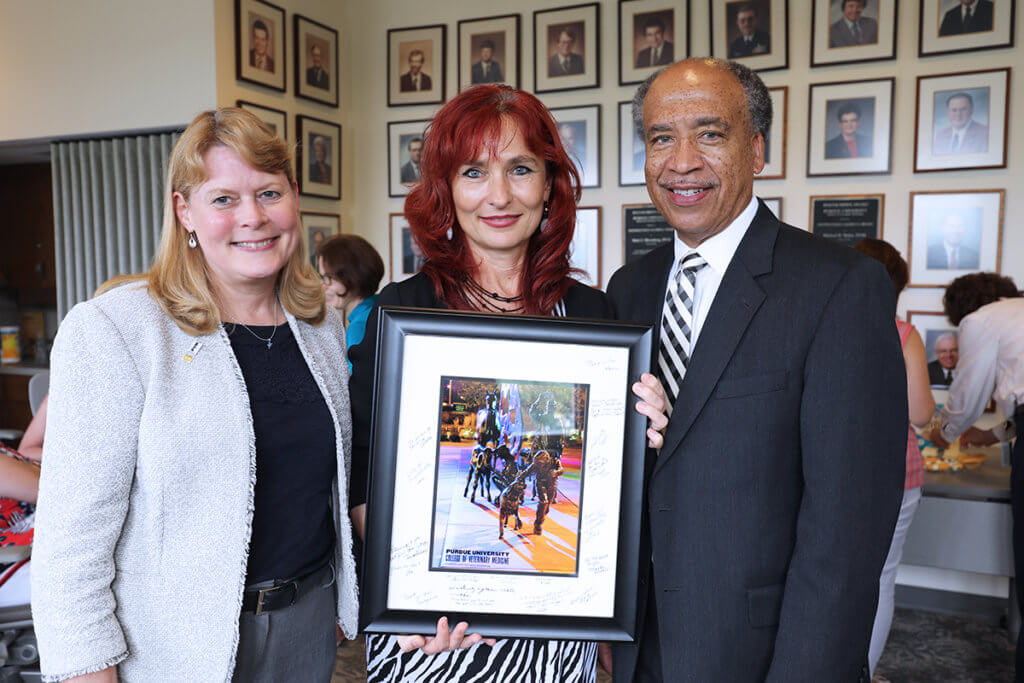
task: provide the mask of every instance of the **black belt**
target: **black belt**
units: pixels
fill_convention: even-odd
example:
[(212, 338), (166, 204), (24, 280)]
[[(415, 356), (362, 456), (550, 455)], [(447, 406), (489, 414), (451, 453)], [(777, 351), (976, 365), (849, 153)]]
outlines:
[(254, 613), (259, 615), (291, 606), (312, 589), (319, 587), (328, 575), (331, 565), (329, 564), (302, 577), (285, 581), (276, 581), (276, 585), (259, 589), (255, 588), (245, 590), (242, 603), (242, 611)]

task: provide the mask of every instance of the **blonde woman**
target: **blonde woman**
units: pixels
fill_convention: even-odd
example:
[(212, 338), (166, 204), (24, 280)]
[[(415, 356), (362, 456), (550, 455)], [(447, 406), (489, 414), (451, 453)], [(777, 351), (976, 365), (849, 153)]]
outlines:
[(348, 505), (350, 424), (343, 326), (335, 311), (328, 309), (316, 274), (310, 266), (299, 223), (297, 191), (288, 148), (252, 115), (237, 109), (223, 109), (199, 114), (176, 144), (168, 169), (162, 239), (151, 270), (106, 284), (98, 296), (75, 307), (63, 322), (55, 344), (34, 553), (33, 608), (44, 679), (88, 681), (224, 680), (329, 680), (336, 650), (335, 623), (351, 638), (356, 632), (357, 599)]

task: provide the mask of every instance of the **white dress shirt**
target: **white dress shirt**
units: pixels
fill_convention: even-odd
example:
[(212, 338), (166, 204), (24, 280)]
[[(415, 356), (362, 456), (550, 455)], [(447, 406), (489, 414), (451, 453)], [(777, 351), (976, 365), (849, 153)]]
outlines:
[(668, 283), (673, 283), (683, 257), (694, 250), (701, 255), (708, 265), (697, 271), (694, 289), (690, 348), (694, 349), (704, 322), (711, 307), (725, 273), (739, 244), (746, 233), (756, 214), (759, 206), (757, 198), (752, 196), (751, 201), (732, 223), (722, 231), (707, 239), (694, 249), (683, 243), (677, 232), (674, 238), (674, 249), (675, 261), (669, 275)]
[[(954, 379), (949, 389), (949, 396), (941, 412), (943, 438), (952, 443), (980, 417), (991, 396), (1008, 419), (1013, 419), (1016, 407), (1024, 405), (1024, 298), (1008, 298), (983, 306), (962, 320), (959, 327), (959, 359)], [(1021, 433), (1021, 426), (1017, 424), (1017, 432)], [(1005, 440), (1004, 434), (996, 435)]]

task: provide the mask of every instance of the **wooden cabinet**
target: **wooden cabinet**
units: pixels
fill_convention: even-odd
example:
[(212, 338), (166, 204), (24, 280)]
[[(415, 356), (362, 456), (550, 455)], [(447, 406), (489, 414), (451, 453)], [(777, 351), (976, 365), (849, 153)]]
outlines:
[(56, 307), (55, 248), (51, 165), (46, 163), (5, 166), (0, 166), (0, 206), (5, 207), (0, 220), (0, 237), (5, 245), (0, 251), (0, 271), (10, 287), (16, 291), (19, 306)]

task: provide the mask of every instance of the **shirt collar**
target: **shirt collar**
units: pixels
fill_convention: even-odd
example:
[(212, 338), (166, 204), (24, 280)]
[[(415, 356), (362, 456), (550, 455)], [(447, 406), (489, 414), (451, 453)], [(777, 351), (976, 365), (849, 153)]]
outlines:
[(691, 248), (682, 241), (676, 232), (674, 239), (674, 248), (675, 264), (679, 263), (681, 258), (691, 251), (697, 251), (707, 263), (719, 276), (723, 276), (740, 243), (748, 230), (759, 208), (757, 196), (752, 196), (751, 201), (741, 213), (723, 230), (704, 241), (695, 249)]

